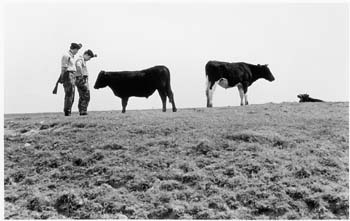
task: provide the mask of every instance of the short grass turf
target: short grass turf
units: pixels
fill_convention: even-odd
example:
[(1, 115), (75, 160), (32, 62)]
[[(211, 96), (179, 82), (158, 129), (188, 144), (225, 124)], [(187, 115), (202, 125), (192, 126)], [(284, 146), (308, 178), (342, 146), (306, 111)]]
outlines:
[(179, 109), (177, 113), (154, 110), (127, 111), (124, 115), (120, 111), (90, 112), (88, 117), (80, 117), (76, 112), (70, 117), (64, 117), (62, 113), (5, 115), (4, 129), (5, 191), (5, 219), (35, 219), (88, 218), (189, 219), (349, 219), (349, 102), (327, 103), (291, 103), (252, 105), (241, 107)]

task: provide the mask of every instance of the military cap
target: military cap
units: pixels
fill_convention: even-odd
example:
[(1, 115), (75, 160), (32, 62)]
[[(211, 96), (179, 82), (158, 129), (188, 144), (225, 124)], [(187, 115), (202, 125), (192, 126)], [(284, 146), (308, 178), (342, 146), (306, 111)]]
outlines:
[(76, 49), (80, 49), (82, 46), (82, 44), (78, 43), (80, 44), (75, 43), (71, 43), (70, 49), (73, 49), (71, 50)]
[(91, 58), (96, 57), (97, 57), (97, 54), (94, 54), (89, 48), (88, 50), (83, 53), (85, 54), (91, 57)]

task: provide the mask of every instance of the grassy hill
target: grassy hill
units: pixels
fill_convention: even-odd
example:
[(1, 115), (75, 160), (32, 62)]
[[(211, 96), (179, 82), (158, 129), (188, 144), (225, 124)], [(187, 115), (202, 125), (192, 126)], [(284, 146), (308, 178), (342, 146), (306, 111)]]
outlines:
[(349, 218), (349, 103), (290, 103), (253, 105), (242, 107), (181, 109), (176, 113), (169, 112), (163, 113), (159, 110), (132, 111), (122, 114), (118, 111), (100, 112), (90, 112), (88, 117), (80, 117), (75, 113), (70, 117), (64, 117), (62, 113), (5, 115), (4, 129), (5, 183), (5, 217), (13, 219), (38, 218), (136, 218), (250, 219), (263, 218), (286, 219), (314, 219)]

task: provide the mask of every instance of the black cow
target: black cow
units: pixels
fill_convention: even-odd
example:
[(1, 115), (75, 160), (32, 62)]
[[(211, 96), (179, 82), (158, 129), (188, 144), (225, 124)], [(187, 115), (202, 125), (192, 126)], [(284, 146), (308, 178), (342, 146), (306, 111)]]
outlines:
[(254, 65), (242, 62), (232, 63), (216, 61), (210, 61), (206, 64), (205, 68), (207, 80), (206, 97), (207, 95), (207, 107), (212, 107), (212, 101), (213, 93), (217, 84), (224, 88), (229, 88), (237, 86), (240, 94), (241, 101), (241, 105), (243, 105), (243, 94), (245, 98), (245, 105), (248, 105), (247, 94), (248, 87), (259, 78), (263, 78), (269, 81), (273, 81), (275, 79), (268, 67), (268, 65)]
[(173, 112), (177, 111), (174, 100), (173, 93), (171, 89), (170, 82), (170, 73), (167, 67), (163, 66), (156, 66), (151, 68), (139, 71), (106, 72), (105, 71), (101, 71), (98, 76), (94, 88), (96, 89), (103, 88), (109, 86), (112, 90), (114, 94), (122, 99), (122, 113), (125, 113), (125, 111), (129, 97), (133, 96), (138, 97), (145, 97), (147, 98), (153, 94), (155, 90), (158, 90), (160, 96), (162, 101), (163, 107), (163, 112), (167, 111), (166, 110), (166, 100), (168, 95), (169, 100), (172, 104), (172, 108)]
[(311, 97), (307, 94), (300, 94), (296, 96), (300, 99), (299, 102), (324, 102), (323, 100), (317, 99)]

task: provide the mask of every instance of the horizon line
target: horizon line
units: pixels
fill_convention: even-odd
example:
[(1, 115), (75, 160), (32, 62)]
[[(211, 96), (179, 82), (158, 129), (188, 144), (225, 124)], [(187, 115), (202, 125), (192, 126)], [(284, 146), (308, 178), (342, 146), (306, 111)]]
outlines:
[[(238, 107), (242, 107), (239, 105), (229, 105), (225, 106), (216, 106), (209, 108), (204, 106), (200, 107), (189, 107), (177, 108), (178, 110), (195, 109), (208, 109), (223, 108)], [(3, 115), (12, 115), (31, 114), (54, 114), (63, 113), (63, 111), (58, 111), (56, 112), (20, 112), (4, 113)], [(258, 105), (273, 104), (292, 103), (301, 103), (298, 101), (283, 101), (281, 102), (272, 102), (260, 103), (245, 105), (243, 106), (253, 106)], [(162, 108), (150, 108), (144, 109), (140, 108), (142, 109), (129, 109), (126, 111), (145, 111), (158, 110), (162, 110)], [(91, 110), (87, 112), (118, 112), (122, 110), (123, 109), (113, 109), (111, 110)], [(349, 101), (325, 101), (323, 102), (301, 102), (304, 103), (349, 103)], [(172, 112), (170, 107), (167, 108), (168, 112)], [(72, 113), (79, 113), (79, 111), (72, 111)]]

